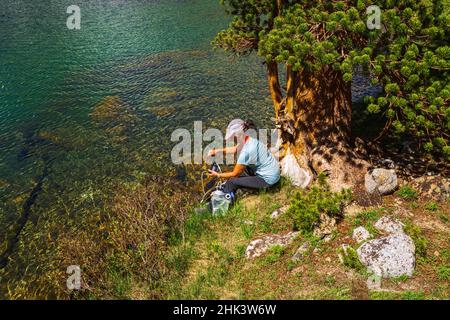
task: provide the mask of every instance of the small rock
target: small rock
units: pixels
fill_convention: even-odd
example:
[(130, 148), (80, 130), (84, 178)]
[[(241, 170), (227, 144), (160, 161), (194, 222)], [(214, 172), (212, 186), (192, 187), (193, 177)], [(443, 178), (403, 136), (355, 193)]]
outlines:
[(365, 187), (368, 193), (373, 193), (377, 191), (382, 195), (387, 195), (393, 193), (396, 189), (398, 185), (397, 175), (394, 170), (390, 170), (378, 168), (368, 172), (365, 176)]
[(362, 226), (355, 229), (354, 229), (352, 237), (357, 243), (361, 243), (367, 240), (371, 237), (370, 233)]
[(320, 222), (318, 226), (316, 226), (313, 232), (313, 235), (317, 237), (322, 239), (329, 235), (336, 229), (337, 223), (336, 219), (324, 213), (320, 213)]
[(245, 253), (246, 258), (249, 259), (255, 258), (260, 256), (272, 247), (277, 245), (282, 246), (286, 246), (290, 244), (299, 234), (299, 232), (290, 232), (284, 235), (269, 235), (263, 238), (252, 241), (248, 246)]
[(285, 213), (289, 208), (289, 206), (285, 206), (285, 207), (280, 208), (272, 212), (271, 217), (270, 215), (271, 219), (276, 219), (281, 215)]
[(296, 252), (291, 259), (296, 262), (300, 260), (301, 260), (302, 257), (306, 255), (307, 252), (311, 246), (311, 244), (309, 241), (307, 243), (306, 241), (303, 245), (298, 248)]
[(398, 233), (378, 239), (368, 241), (356, 250), (360, 260), (374, 275), (386, 278), (392, 278), (406, 275), (410, 277), (413, 275), (415, 263), (415, 247), (414, 243), (410, 237), (403, 233)]
[(395, 168), (395, 164), (393, 160), (389, 159), (384, 159), (381, 161), (381, 165), (386, 168), (390, 169), (394, 169)]
[(384, 216), (378, 220), (374, 225), (374, 227), (380, 231), (388, 234), (403, 233), (403, 229), (404, 225), (399, 221), (388, 216)]
[(249, 220), (245, 220), (244, 223), (244, 224), (249, 225), (254, 225), (255, 223), (254, 222)]
[(329, 257), (328, 257), (324, 260), (327, 262), (331, 262), (331, 258)]
[(450, 179), (440, 176), (429, 176), (424, 176), (414, 179), (410, 183), (411, 187), (419, 192), (421, 198), (439, 201), (446, 201), (450, 196)]

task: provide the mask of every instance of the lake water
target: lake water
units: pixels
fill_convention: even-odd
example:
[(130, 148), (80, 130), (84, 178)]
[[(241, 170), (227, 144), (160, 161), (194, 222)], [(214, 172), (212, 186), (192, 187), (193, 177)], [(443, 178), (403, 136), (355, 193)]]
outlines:
[[(213, 126), (223, 129), (227, 121), (234, 117), (252, 117), (264, 124), (270, 121), (272, 110), (261, 60), (253, 56), (233, 61), (222, 52), (212, 50), (210, 43), (217, 32), (227, 26), (228, 19), (218, 0), (102, 0), (78, 1), (81, 11), (81, 30), (70, 30), (66, 27), (67, 7), (74, 4), (73, 0), (3, 0), (0, 12), (0, 234), (3, 242), (12, 235), (5, 231), (23, 215), (23, 206), (39, 181), (44, 180), (32, 209), (32, 216), (37, 221), (42, 212), (64, 210), (75, 213), (89, 199), (98, 201), (115, 181), (134, 181), (149, 173), (174, 171), (170, 164), (171, 132), (177, 128), (193, 129), (193, 121), (202, 120), (206, 126)], [(112, 107), (114, 116), (98, 114)], [(96, 117), (91, 114), (99, 107)]]
[[(81, 9), (81, 30), (68, 30), (66, 8), (73, 4), (74, 0), (2, 0), (0, 11), (0, 265), (18, 249), (15, 262), (8, 272), (20, 278), (22, 270), (28, 270), (29, 261), (40, 254), (50, 255), (43, 244), (65, 232), (64, 226), (78, 221), (97, 224), (119, 185), (133, 184), (148, 175), (165, 174), (175, 176), (177, 172), (170, 160), (170, 151), (175, 143), (170, 141), (171, 133), (178, 128), (193, 130), (194, 121), (203, 121), (204, 128), (213, 127), (223, 130), (230, 119), (238, 117), (255, 119), (260, 126), (270, 126), (273, 112), (266, 81), (266, 72), (260, 58), (253, 56), (233, 60), (222, 52), (212, 50), (210, 43), (216, 33), (227, 26), (229, 20), (218, 0), (93, 0), (77, 1)], [(358, 85), (364, 82), (364, 78), (359, 78)]]

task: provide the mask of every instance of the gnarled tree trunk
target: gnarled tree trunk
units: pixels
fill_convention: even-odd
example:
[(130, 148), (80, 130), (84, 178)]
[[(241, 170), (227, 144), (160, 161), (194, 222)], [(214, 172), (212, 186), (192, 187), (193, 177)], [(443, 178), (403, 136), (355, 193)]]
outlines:
[(283, 97), (278, 74), (278, 65), (274, 62), (268, 64), (270, 90), (274, 104), (277, 122), (282, 138), (282, 149), (280, 153), (282, 158), (290, 153), (294, 155), (302, 168), (308, 171), (312, 177), (324, 171), (328, 176), (328, 181), (333, 190), (337, 190), (361, 185), (369, 164), (351, 149), (351, 118), (352, 112), (351, 83), (343, 81), (341, 73), (325, 67), (319, 72), (313, 73), (305, 71), (295, 73), (290, 66), (286, 67), (287, 74), (286, 81), (286, 92)]

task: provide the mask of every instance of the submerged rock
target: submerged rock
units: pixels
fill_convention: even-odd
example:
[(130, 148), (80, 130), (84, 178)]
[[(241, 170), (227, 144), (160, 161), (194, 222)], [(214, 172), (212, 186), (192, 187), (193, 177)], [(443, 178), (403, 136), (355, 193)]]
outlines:
[(377, 192), (382, 195), (387, 195), (393, 193), (396, 189), (398, 185), (397, 174), (396, 176), (395, 170), (391, 170), (378, 168), (368, 172), (365, 176), (365, 187), (368, 193), (372, 193)]
[(299, 234), (299, 232), (290, 232), (284, 235), (268, 235), (263, 238), (252, 241), (248, 246), (245, 253), (245, 257), (248, 259), (252, 259), (260, 256), (272, 247), (275, 246), (286, 246), (292, 243), (292, 242)]
[(367, 230), (362, 226), (355, 229), (354, 229), (352, 237), (357, 243), (361, 243), (369, 239), (371, 236), (368, 230)]
[(0, 179), (0, 189), (6, 188), (9, 187), (9, 183), (7, 181)]
[(138, 119), (136, 115), (132, 114), (130, 108), (120, 97), (116, 96), (107, 96), (99, 103), (95, 106), (93, 110), (90, 114), (90, 116), (94, 121), (108, 124), (113, 123), (128, 123), (136, 121)]

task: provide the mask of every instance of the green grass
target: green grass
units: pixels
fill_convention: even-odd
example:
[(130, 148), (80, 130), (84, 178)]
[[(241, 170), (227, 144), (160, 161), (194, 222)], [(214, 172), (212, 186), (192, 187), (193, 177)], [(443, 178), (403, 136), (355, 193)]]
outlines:
[(429, 202), (427, 203), (426, 203), (424, 207), (426, 210), (434, 212), (438, 210), (439, 208), (438, 204), (435, 202)]
[(409, 276), (405, 275), (404, 275), (390, 279), (392, 282), (397, 284), (403, 282), (404, 282), (410, 279)]
[(357, 213), (352, 222), (352, 225), (356, 227), (365, 225), (365, 224), (369, 223), (373, 223), (377, 221), (380, 217), (381, 213), (385, 210), (382, 208), (380, 209), (376, 209), (368, 210)]
[(437, 267), (437, 271), (439, 279), (442, 280), (446, 281), (450, 281), (450, 264), (445, 264)]
[(342, 257), (343, 261), (343, 264), (347, 267), (355, 270), (359, 272), (363, 272), (367, 269), (366, 268), (360, 261), (357, 254), (356, 250), (352, 247), (349, 246), (345, 251), (342, 247), (338, 249), (338, 254)]
[(426, 296), (424, 292), (422, 291), (411, 291), (399, 292), (379, 291), (373, 291), (369, 293), (369, 296), (371, 300), (425, 300)]
[(444, 223), (448, 223), (449, 221), (449, 220), (448, 216), (444, 214), (440, 214), (439, 217), (440, 220)]
[(405, 223), (404, 232), (410, 236), (414, 243), (416, 248), (416, 255), (419, 259), (423, 260), (427, 257), (428, 241), (426, 237), (424, 236), (422, 231), (419, 227), (414, 225), (409, 219)]
[(281, 257), (284, 255), (285, 251), (285, 247), (278, 245), (276, 245), (269, 248), (267, 254), (261, 261), (262, 264), (268, 266), (280, 261)]
[(411, 201), (415, 200), (418, 198), (418, 194), (416, 190), (411, 187), (407, 185), (403, 186), (395, 193), (398, 195), (398, 196), (406, 200)]

